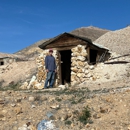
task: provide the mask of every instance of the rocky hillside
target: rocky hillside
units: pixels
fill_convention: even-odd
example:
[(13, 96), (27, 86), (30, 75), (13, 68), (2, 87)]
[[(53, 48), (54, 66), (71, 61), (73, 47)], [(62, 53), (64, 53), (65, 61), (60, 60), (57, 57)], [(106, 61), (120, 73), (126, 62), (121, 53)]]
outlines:
[(87, 27), (82, 27), (74, 30), (70, 32), (70, 33), (84, 37), (91, 39), (93, 41), (94, 41), (100, 37), (101, 36), (108, 32), (109, 32), (109, 30), (103, 29), (96, 27), (91, 26)]
[(25, 48), (21, 50), (20, 50), (14, 54), (23, 55), (24, 55), (28, 57), (28, 58), (37, 57), (38, 54), (42, 52), (42, 48), (41, 50), (38, 46), (42, 44), (42, 43), (46, 41), (47, 40), (41, 40), (33, 44), (32, 45)]
[(115, 52), (122, 55), (127, 54), (129, 54), (130, 52), (130, 26), (127, 27), (119, 30), (113, 31), (108, 32), (96, 40), (94, 41), (97, 43), (103, 45), (107, 47), (113, 52)]

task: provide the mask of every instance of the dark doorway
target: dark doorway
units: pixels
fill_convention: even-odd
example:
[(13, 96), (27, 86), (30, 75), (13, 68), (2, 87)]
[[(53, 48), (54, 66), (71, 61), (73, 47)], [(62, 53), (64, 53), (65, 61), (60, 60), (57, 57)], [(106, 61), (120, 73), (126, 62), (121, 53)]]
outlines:
[(60, 57), (61, 61), (60, 66), (61, 64), (60, 68), (61, 66), (60, 70), (61, 70), (60, 74), (61, 80), (60, 78), (61, 82), (60, 80), (61, 84), (65, 85), (63, 84), (68, 83), (70, 83), (71, 79), (70, 80), (71, 72), (71, 50), (67, 50), (63, 51), (59, 51), (61, 59)]
[(97, 52), (97, 50), (90, 49), (90, 64), (96, 64)]
[(4, 62), (2, 61), (1, 60), (0, 65), (4, 65)]

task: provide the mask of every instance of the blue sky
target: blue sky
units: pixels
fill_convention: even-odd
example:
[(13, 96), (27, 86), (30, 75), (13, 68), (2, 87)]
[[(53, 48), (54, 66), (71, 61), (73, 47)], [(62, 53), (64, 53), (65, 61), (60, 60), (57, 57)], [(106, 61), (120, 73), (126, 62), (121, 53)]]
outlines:
[(64, 32), (69, 32), (77, 28), (83, 27), (92, 26), (110, 30), (117, 30), (126, 27), (130, 22), (130, 0), (0, 0), (0, 52), (14, 53), (40, 40), (44, 39), (51, 38)]

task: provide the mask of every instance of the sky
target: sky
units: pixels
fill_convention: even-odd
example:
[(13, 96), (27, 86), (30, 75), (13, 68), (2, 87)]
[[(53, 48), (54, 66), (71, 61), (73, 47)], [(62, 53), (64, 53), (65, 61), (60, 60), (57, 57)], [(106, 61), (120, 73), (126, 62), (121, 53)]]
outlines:
[(31, 45), (40, 40), (45, 39), (52, 38), (64, 32), (69, 32), (78, 28), (84, 27), (93, 26), (104, 29), (112, 30), (116, 30), (124, 28), (128, 25), (130, 25), (130, 0), (0, 0), (0, 52), (7, 53), (14, 53), (27, 47)]

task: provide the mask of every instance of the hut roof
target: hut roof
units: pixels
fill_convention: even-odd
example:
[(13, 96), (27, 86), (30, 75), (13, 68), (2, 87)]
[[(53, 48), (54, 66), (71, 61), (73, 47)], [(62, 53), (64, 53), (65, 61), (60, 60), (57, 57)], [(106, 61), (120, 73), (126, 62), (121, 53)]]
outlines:
[(39, 48), (44, 49), (46, 49), (46, 46), (52, 43), (53, 42), (54, 42), (60, 38), (61, 37), (67, 35), (75, 38), (83, 41), (87, 43), (85, 44), (89, 44), (89, 45), (94, 47), (95, 48), (106, 50), (108, 50), (108, 48), (102, 46), (96, 45), (98, 44), (93, 44), (91, 40), (92, 39), (90, 39), (83, 37), (75, 35), (70, 33), (65, 32), (59, 35), (44, 42), (40, 45), (39, 44)]

